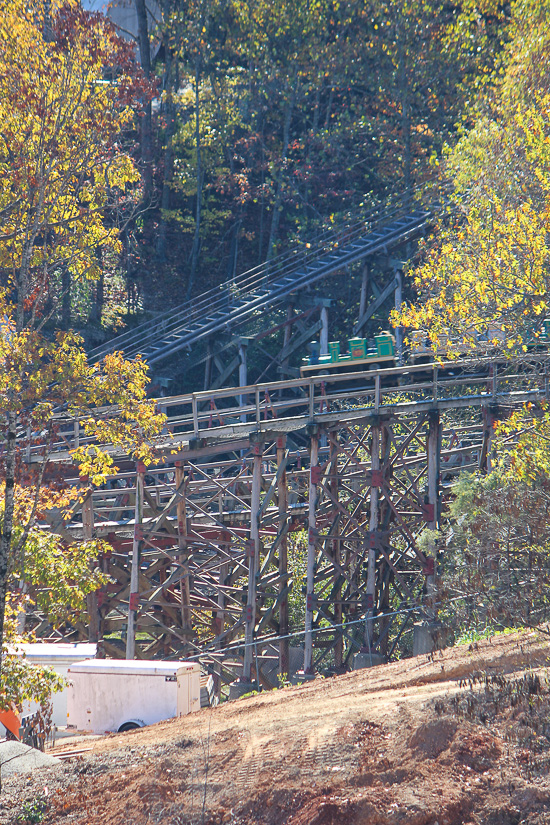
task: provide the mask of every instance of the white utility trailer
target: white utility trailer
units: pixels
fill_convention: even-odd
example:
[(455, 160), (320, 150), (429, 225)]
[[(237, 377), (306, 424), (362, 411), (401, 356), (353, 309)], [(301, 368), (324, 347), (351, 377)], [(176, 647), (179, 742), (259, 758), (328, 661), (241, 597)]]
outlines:
[(171, 718), (185, 715), (200, 709), (200, 667), (198, 663), (179, 661), (170, 662), (150, 660), (103, 660), (95, 659), (72, 665), (68, 673), (69, 680), (67, 726), (77, 731), (100, 734), (128, 730)]
[[(25, 661), (31, 665), (36, 665), (50, 668), (61, 677), (66, 678), (70, 666), (87, 659), (93, 659), (96, 654), (96, 643), (20, 643), (11, 652), (25, 657)], [(65, 687), (62, 691), (52, 694), (52, 722), (59, 728), (67, 725), (67, 691)], [(23, 706), (23, 716), (36, 711), (39, 706), (35, 703), (25, 702)]]

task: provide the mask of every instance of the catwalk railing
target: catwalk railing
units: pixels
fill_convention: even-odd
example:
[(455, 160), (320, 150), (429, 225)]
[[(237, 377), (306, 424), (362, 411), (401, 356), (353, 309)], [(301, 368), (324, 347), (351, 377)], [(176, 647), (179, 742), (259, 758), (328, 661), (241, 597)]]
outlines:
[[(180, 395), (159, 399), (157, 406), (167, 414), (166, 430), (154, 444), (160, 452), (168, 451), (181, 442), (206, 436), (220, 438), (264, 430), (287, 432), (302, 428), (308, 422), (329, 423), (334, 417), (352, 420), (368, 414), (413, 412), (433, 408), (443, 409), (476, 406), (505, 401), (512, 403), (548, 397), (550, 362), (547, 353), (533, 353), (516, 359), (485, 357), (335, 375), (323, 375)], [(67, 460), (72, 449), (93, 442), (93, 438), (85, 435), (81, 423), (60, 413), (57, 417), (57, 439), (52, 445), (52, 452)], [(27, 443), (28, 459), (42, 451), (40, 433), (34, 433)], [(108, 417), (118, 414), (116, 408), (105, 408), (104, 415)]]
[[(291, 636), (304, 638), (299, 654), (305, 670), (350, 668), (355, 654), (388, 658), (402, 642), (416, 616), (435, 617), (439, 547), (419, 540), (426, 529), (437, 535), (449, 486), (459, 470), (487, 467), (494, 419), (519, 403), (548, 399), (548, 355), (540, 351), (515, 360), (492, 357), (300, 379), (160, 399), (167, 415), (166, 431), (156, 440), (156, 461), (147, 468), (125, 456), (116, 456), (120, 469), (102, 488), (84, 491), (69, 514), (46, 513), (43, 525), (71, 542), (99, 538), (107, 542), (98, 564), (111, 578), (90, 603), (89, 636), (104, 639), (108, 655), (176, 656), (206, 654), (219, 684), (237, 673), (248, 683), (259, 675), (267, 682), (292, 669)], [(80, 422), (60, 417), (51, 461), (66, 463), (63, 474), (71, 484), (72, 448), (85, 442)], [(40, 433), (33, 434), (26, 447), (30, 461), (40, 458)], [(258, 643), (266, 648), (255, 665)], [(103, 411), (106, 416), (118, 413), (112, 408)]]

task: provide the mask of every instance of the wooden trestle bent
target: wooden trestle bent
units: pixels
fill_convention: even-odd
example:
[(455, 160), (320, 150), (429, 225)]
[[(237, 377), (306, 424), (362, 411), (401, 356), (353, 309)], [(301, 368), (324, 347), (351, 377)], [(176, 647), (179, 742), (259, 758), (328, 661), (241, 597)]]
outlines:
[[(355, 654), (362, 651), (387, 657), (406, 642), (414, 618), (436, 619), (438, 591), (436, 538), (451, 480), (460, 469), (474, 468), (487, 462), (490, 421), (518, 402), (545, 398), (547, 360), (533, 356), (498, 372), (500, 384), (488, 383), (486, 362), (478, 361), (458, 375), (445, 375), (441, 364), (401, 371), (401, 385), (390, 385), (396, 370), (379, 371), (376, 382), (359, 374), (326, 390), (314, 379), (266, 385), (277, 417), (261, 417), (263, 386), (219, 391), (212, 396), (220, 419), (208, 425), (200, 415), (202, 394), (161, 399), (168, 412), (167, 432), (158, 440), (156, 462), (147, 468), (122, 456), (116, 457), (120, 470), (103, 488), (91, 491), (65, 524), (43, 524), (75, 539), (104, 538), (111, 549), (99, 562), (112, 581), (89, 600), (89, 638), (103, 640), (107, 654), (131, 657), (199, 656), (216, 678), (217, 687), (236, 678), (275, 686), (278, 674), (290, 673), (295, 658), (306, 673), (349, 669)], [(51, 462), (64, 462), (70, 475), (70, 453), (66, 434)], [(418, 539), (427, 528), (434, 536), (420, 549)], [(82, 637), (84, 627), (66, 628), (69, 638)], [(78, 422), (67, 422), (67, 431), (79, 436)], [(363, 380), (364, 387), (350, 390), (349, 379)]]

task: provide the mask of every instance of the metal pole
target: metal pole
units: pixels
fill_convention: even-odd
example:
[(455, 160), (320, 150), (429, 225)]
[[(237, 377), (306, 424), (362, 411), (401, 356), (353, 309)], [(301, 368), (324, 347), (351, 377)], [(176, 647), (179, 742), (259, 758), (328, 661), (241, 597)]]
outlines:
[[(238, 352), (239, 354), (239, 386), (242, 387), (247, 386), (247, 355), (248, 341), (245, 339), (240, 339)], [(239, 395), (239, 406), (245, 406), (246, 400), (246, 395)], [(242, 422), (246, 424), (246, 413), (240, 417)]]
[(139, 578), (141, 547), (142, 543), (141, 536), (143, 516), (143, 498), (145, 466), (142, 462), (138, 462), (136, 476), (134, 527), (134, 533), (132, 550), (130, 588), (126, 648), (126, 659), (133, 659), (135, 655), (135, 637), (137, 622), (137, 613), (139, 605)]
[(260, 545), (258, 513), (259, 515), (262, 467), (262, 445), (257, 443), (253, 445), (253, 470), (251, 500), (250, 540), (248, 544), (248, 588), (245, 621), (245, 649), (243, 673), (243, 681), (252, 682), (253, 645), (255, 624), (256, 602), (256, 573), (259, 568)]
[(362, 318), (366, 310), (370, 270), (369, 264), (366, 261), (363, 266), (362, 273), (362, 279), (359, 312), (358, 321)]
[(313, 623), (314, 601), (314, 581), (316, 546), (315, 538), (317, 493), (316, 480), (319, 438), (318, 434), (313, 434), (311, 438), (311, 445), (309, 491), (308, 543), (307, 566), (305, 626), (304, 661), (304, 673), (309, 674), (313, 673)]
[(369, 542), (367, 561), (366, 602), (365, 625), (365, 645), (368, 650), (372, 651), (374, 631), (373, 621), (374, 613), (376, 578), (376, 552), (375, 543), (379, 517), (379, 493), (380, 459), (380, 426), (377, 422), (371, 428), (371, 474), (372, 474), (370, 495)]
[[(286, 471), (281, 474), (278, 484), (277, 492), (278, 500), (278, 521), (279, 533), (285, 529), (288, 517), (288, 499)], [(279, 545), (279, 573), (280, 579), (279, 590), (280, 594), (288, 585), (288, 548), (286, 532)], [(279, 644), (279, 672), (281, 676), (289, 673), (289, 638), (283, 638)], [(279, 602), (279, 635), (288, 636), (289, 626), (288, 601), (286, 596)], [(277, 439), (277, 463), (280, 468), (285, 456), (286, 437), (282, 437)]]
[(320, 316), (321, 324), (322, 324), (320, 332), (320, 355), (328, 355), (329, 351), (329, 327), (328, 306), (322, 306)]
[[(395, 270), (395, 279), (396, 283), (395, 294), (395, 307), (396, 311), (400, 311), (402, 306), (402, 271), (398, 270)], [(403, 329), (400, 325), (395, 328), (396, 347), (399, 363), (402, 363), (403, 355)]]

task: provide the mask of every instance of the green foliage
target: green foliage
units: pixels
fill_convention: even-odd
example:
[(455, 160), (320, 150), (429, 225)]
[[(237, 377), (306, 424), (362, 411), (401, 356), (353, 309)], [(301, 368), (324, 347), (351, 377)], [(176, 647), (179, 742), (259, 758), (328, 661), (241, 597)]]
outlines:
[(305, 600), (304, 591), (307, 568), (307, 531), (303, 530), (288, 534), (288, 568), (291, 574), (292, 586), (288, 596), (289, 623), (291, 627), (302, 627), (305, 619)]
[[(158, 165), (164, 176), (160, 210), (153, 209), (136, 231), (137, 265), (142, 292), (161, 290), (179, 301), (193, 260), (198, 202), (202, 205), (198, 286), (213, 286), (237, 270), (244, 271), (258, 264), (274, 246), (337, 221), (349, 212), (350, 204), (377, 205), (391, 193), (424, 181), (441, 155), (442, 145), (454, 134), (466, 103), (492, 70), (502, 42), (505, 8), (498, 3), (484, 3), (482, 9), (467, 0), (446, 8), (431, 0), (335, 3), (331, 0), (292, 2), (195, 0), (184, 7), (166, 7), (162, 30), (167, 58), (157, 67), (164, 89), (158, 126), (164, 151)], [(151, 229), (158, 224), (166, 242), (151, 244)]]
[(21, 825), (36, 825), (44, 821), (45, 815), (49, 807), (49, 803), (46, 797), (39, 796), (22, 804), (16, 820)]
[(549, 265), (547, 241), (550, 187), (550, 100), (548, 82), (550, 11), (548, 4), (521, 1), (512, 5), (505, 49), (475, 109), (476, 119), (447, 157), (446, 170), (453, 178), (464, 218), (448, 224), (442, 222), (435, 245), (427, 249), (422, 264), (415, 272), (415, 283), (420, 301), (401, 312), (401, 322), (412, 329), (426, 329), (436, 351), (438, 342), (445, 340), (456, 353), (478, 349), (477, 333), (485, 333), (493, 345), (513, 354), (525, 352), (541, 332), (541, 320), (548, 311)]
[(50, 668), (29, 664), (23, 656), (8, 651), (3, 654), (0, 681), (0, 707), (5, 708), (12, 706), (20, 708), (23, 701), (28, 700), (38, 703), (41, 707), (45, 707), (49, 702), (51, 694), (63, 690), (66, 684), (65, 680), (57, 674)]
[(20, 603), (16, 598), (12, 598), (8, 603), (4, 620), (4, 638), (2, 644), (2, 665), (0, 673), (0, 708), (4, 709), (15, 708), (20, 710), (23, 702), (27, 700), (35, 702), (40, 706), (42, 713), (46, 716), (49, 705), (51, 694), (62, 690), (66, 684), (65, 680), (48, 667), (34, 665), (28, 662), (20, 645), (24, 642), (34, 641), (33, 637), (20, 637), (17, 632), (17, 613), (20, 608)]
[(277, 673), (278, 685), (278, 689), (282, 689), (290, 686), (289, 675), (288, 673)]
[(512, 413), (508, 418), (498, 423), (496, 427), (497, 445), (501, 458), (501, 464), (508, 480), (512, 483), (517, 480), (524, 484), (547, 490), (550, 476), (550, 409), (547, 402), (543, 402), (539, 405), (526, 404)]
[(478, 641), (492, 638), (493, 637), (517, 632), (519, 630), (523, 629), (521, 625), (517, 626), (498, 629), (493, 626), (489, 626), (478, 628), (472, 628), (463, 632), (456, 640), (454, 644), (458, 645), (471, 644)]
[(79, 620), (86, 611), (86, 596), (108, 583), (109, 577), (97, 568), (97, 558), (105, 549), (102, 542), (94, 541), (67, 546), (58, 536), (38, 530), (31, 530), (20, 555), (20, 564), (16, 564), (13, 571), (14, 581), (24, 581), (30, 586), (33, 599), (54, 626), (58, 625), (70, 618), (74, 621)]
[(452, 526), (447, 533), (447, 545), (442, 560), (441, 598), (446, 603), (442, 613), (464, 632), (489, 627), (507, 627), (535, 624), (546, 619), (550, 612), (550, 530), (549, 526), (550, 500), (547, 483), (529, 484), (512, 479), (500, 468), (486, 475), (462, 475), (453, 487), (454, 498), (450, 507)]

